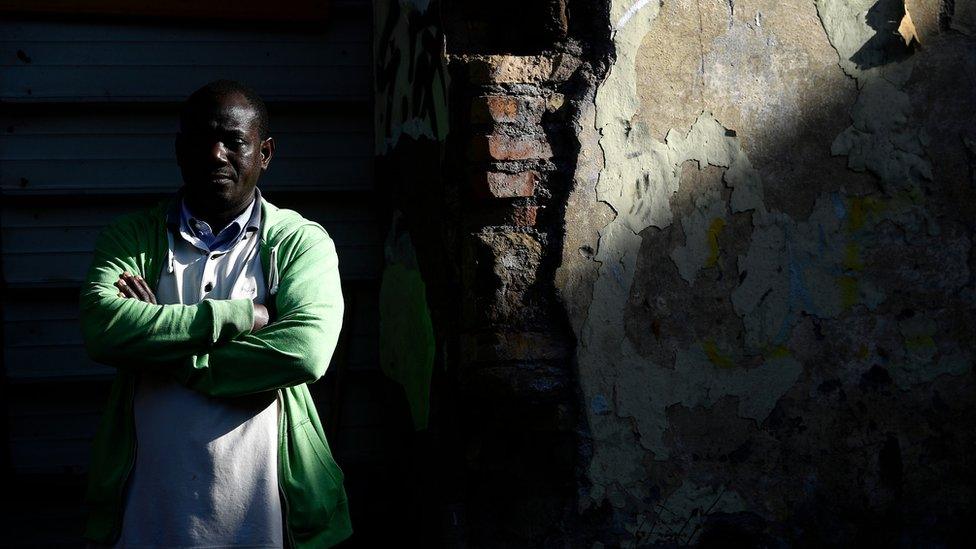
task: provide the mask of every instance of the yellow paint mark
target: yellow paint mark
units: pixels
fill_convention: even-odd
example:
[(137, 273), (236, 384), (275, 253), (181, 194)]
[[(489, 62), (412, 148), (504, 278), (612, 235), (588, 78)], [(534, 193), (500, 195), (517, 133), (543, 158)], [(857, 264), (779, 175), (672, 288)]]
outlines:
[(765, 354), (767, 358), (783, 358), (790, 357), (791, 353), (789, 349), (784, 345), (777, 345), (769, 348)]
[(869, 216), (879, 214), (887, 208), (887, 205), (879, 199), (871, 197), (853, 197), (849, 199), (849, 208), (848, 231), (853, 232), (863, 228)]
[(906, 349), (911, 350), (932, 348), (936, 346), (932, 335), (921, 335), (905, 337), (904, 340)]
[(714, 342), (710, 340), (706, 340), (701, 343), (703, 348), (709, 361), (719, 368), (733, 368), (735, 365), (731, 358), (722, 353)]
[(855, 242), (849, 242), (845, 247), (843, 262), (844, 267), (849, 270), (859, 271), (863, 269), (864, 267), (860, 257), (860, 252), (858, 244)]
[(855, 197), (850, 200), (849, 209), (849, 215), (848, 226), (850, 231), (854, 231), (859, 229), (864, 225), (865, 215), (863, 207), (863, 198)]
[(916, 204), (920, 203), (923, 199), (923, 194), (919, 188), (912, 187), (905, 192), (912, 204)]
[(858, 302), (858, 282), (856, 278), (849, 276), (840, 276), (838, 279), (838, 284), (840, 288), (842, 305), (845, 310), (850, 308)]
[(867, 359), (869, 355), (869, 350), (867, 346), (863, 344), (858, 348), (857, 355), (857, 357), (862, 360)]
[(706, 262), (706, 267), (714, 267), (717, 263), (719, 253), (718, 236), (724, 228), (726, 224), (725, 220), (721, 218), (715, 218), (712, 221), (707, 231), (707, 239), (710, 252)]

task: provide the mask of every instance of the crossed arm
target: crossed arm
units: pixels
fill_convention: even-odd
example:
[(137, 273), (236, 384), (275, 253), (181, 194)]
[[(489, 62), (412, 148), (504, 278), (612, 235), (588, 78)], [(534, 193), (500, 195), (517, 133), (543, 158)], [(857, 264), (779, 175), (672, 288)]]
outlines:
[(324, 375), (337, 343), (343, 315), (343, 303), (334, 244), (322, 230), (316, 229), (287, 251), (277, 293), (273, 297), (277, 315), (272, 323), (267, 320), (267, 309), (248, 300), (206, 300), (196, 305), (159, 305), (139, 271), (138, 252), (130, 252), (123, 246), (113, 246), (113, 235), (110, 231), (100, 241), (81, 299), (82, 330), (89, 353), (95, 360), (123, 370), (134, 371), (149, 368), (167, 370), (184, 385), (212, 396), (234, 396), (276, 389), (313, 381)]
[[(153, 304), (158, 304), (155, 295), (143, 278), (140, 276), (124, 272), (119, 275), (119, 280), (114, 284), (119, 290), (118, 297), (130, 298)], [(253, 303), (253, 307), (254, 321), (251, 330), (252, 333), (256, 332), (268, 324), (269, 320), (269, 311), (263, 304)]]

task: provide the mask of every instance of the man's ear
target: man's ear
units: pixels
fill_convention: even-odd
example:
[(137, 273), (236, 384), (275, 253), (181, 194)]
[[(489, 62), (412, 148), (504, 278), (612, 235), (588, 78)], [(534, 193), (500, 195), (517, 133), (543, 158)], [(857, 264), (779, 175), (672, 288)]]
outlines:
[(268, 167), (275, 151), (275, 143), (273, 138), (269, 137), (262, 142), (260, 146), (261, 160), (261, 166), (262, 170), (266, 170)]

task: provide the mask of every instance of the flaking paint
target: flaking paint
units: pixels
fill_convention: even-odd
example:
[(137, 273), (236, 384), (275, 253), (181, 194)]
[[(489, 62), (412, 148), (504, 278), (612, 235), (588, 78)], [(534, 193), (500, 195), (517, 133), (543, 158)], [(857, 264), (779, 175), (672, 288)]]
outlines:
[[(864, 0), (772, 3), (739, 1), (717, 29), (718, 1), (658, 3), (611, 2), (612, 39), (617, 57), (595, 95), (592, 128), (582, 128), (580, 175), (592, 174), (593, 154), (603, 154), (596, 180), (577, 177), (581, 189), (591, 189), (590, 204), (575, 194), (566, 216), (602, 203), (612, 208), (612, 219), (601, 227), (594, 254), (566, 254), (560, 280), (580, 281), (565, 273), (592, 269), (581, 262), (594, 261), (597, 271), (591, 286), (562, 288), (571, 313), (578, 316), (578, 362), (593, 447), (580, 509), (609, 502), (630, 538), (623, 545), (669, 541), (685, 544), (694, 542), (672, 526), (702, 519), (711, 512), (751, 511), (766, 520), (786, 520), (795, 511), (776, 502), (780, 492), (763, 490), (717, 471), (682, 469), (685, 457), (672, 444), (668, 409), (679, 406), (707, 411), (725, 398), (733, 398), (735, 413), (762, 428), (783, 398), (807, 411), (812, 424), (827, 415), (814, 404), (832, 385), (823, 380), (819, 391), (805, 389), (822, 375), (818, 364), (807, 359), (829, 345), (849, 353), (846, 376), (863, 391), (875, 390), (863, 370), (881, 363), (900, 390), (972, 372), (972, 342), (948, 338), (948, 312), (905, 313), (903, 291), (958, 292), (967, 283), (970, 237), (956, 230), (947, 236), (926, 200), (925, 188), (934, 178), (926, 131), (911, 120), (914, 106), (906, 90), (916, 59), (910, 51), (894, 62), (873, 50), (877, 32), (868, 25), (867, 14), (878, 2)], [(671, 261), (677, 278), (660, 280), (658, 284), (684, 284), (691, 304), (700, 288), (730, 275), (739, 277), (726, 297), (743, 328), (726, 340), (691, 326), (698, 339), (669, 339), (658, 330), (628, 331), (627, 311), (633, 304), (636, 280), (646, 289), (646, 266)], [(689, 78), (672, 80), (672, 99), (643, 95), (638, 84), (662, 76), (641, 71), (655, 55), (653, 35), (665, 26), (684, 29), (683, 42), (700, 41), (700, 59), (685, 59)], [(805, 134), (789, 127), (808, 111), (822, 108), (790, 95), (805, 64), (834, 95), (807, 95), (806, 100), (839, 101), (829, 109), (850, 112), (849, 124), (831, 120), (836, 134)], [(946, 243), (931, 256), (944, 263), (944, 271), (883, 264), (883, 256), (899, 249), (898, 233)], [(673, 208), (687, 162), (722, 169), (721, 185), (692, 191), (689, 207)], [(752, 229), (727, 272), (730, 222), (747, 215)], [(791, 180), (790, 154), (775, 151), (784, 135), (815, 151), (798, 151), (795, 160), (806, 180)], [(680, 233), (666, 256), (642, 257), (645, 239)], [(811, 469), (799, 493), (782, 492), (782, 498), (812, 497), (828, 481)], [(670, 348), (672, 359), (650, 359), (634, 342), (653, 339)], [(778, 51), (802, 41), (801, 31), (820, 49)], [(826, 166), (831, 154), (846, 161), (846, 175)], [(847, 341), (838, 336), (846, 325), (869, 337)], [(761, 53), (751, 69), (731, 66), (751, 53)], [(660, 481), (657, 470), (680, 471), (682, 480)], [(567, 242), (585, 241), (586, 226), (573, 228)], [(716, 492), (728, 498), (728, 507), (715, 508)], [(654, 512), (670, 504), (672, 516), (664, 520)], [(693, 119), (680, 117), (691, 105), (700, 106)], [(661, 129), (661, 119), (691, 125)], [(769, 483), (786, 471), (769, 469)], [(803, 23), (784, 23), (794, 11)], [(656, 24), (664, 12), (677, 19)], [(837, 329), (818, 328), (825, 322), (836, 322)], [(816, 161), (825, 163), (819, 179)], [(810, 405), (796, 399), (810, 394)]]

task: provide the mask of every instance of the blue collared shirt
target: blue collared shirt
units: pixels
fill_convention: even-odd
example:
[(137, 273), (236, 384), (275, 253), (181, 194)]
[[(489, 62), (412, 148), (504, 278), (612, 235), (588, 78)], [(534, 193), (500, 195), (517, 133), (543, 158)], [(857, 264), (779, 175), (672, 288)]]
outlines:
[[(215, 234), (209, 224), (201, 219), (196, 218), (188, 208), (184, 197), (179, 200), (179, 219), (178, 231), (179, 235), (199, 249), (206, 252), (225, 252), (235, 245), (246, 232), (258, 231), (260, 223), (260, 191), (255, 188), (255, 196), (251, 203), (243, 212)], [(169, 220), (170, 224), (175, 224), (175, 212), (171, 211)]]

